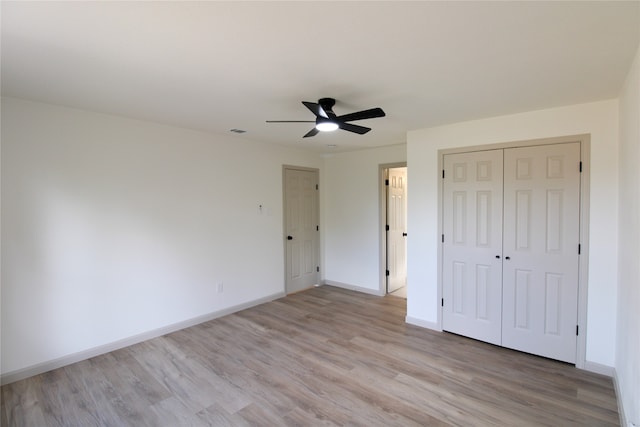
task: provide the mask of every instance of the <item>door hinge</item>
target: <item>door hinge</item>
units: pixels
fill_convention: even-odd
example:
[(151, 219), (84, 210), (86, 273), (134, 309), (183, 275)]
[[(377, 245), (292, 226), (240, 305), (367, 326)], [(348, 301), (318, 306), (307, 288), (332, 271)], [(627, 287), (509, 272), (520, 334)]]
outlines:
[(389, 186), (389, 180), (387, 179), (385, 179), (385, 186)]
[(319, 186), (317, 183), (315, 186), (316, 190), (319, 190)]
[(444, 243), (444, 234), (442, 234), (441, 237), (441, 242)]
[(576, 325), (576, 336), (580, 335), (579, 334), (579, 325)]
[(316, 271), (319, 272), (319, 267), (318, 265)]
[(442, 177), (444, 180), (445, 176), (445, 171), (443, 168), (442, 173)]
[(580, 256), (581, 252), (581, 244), (578, 244), (578, 253)]
[(444, 307), (444, 300), (442, 297), (441, 302), (441, 306)]
[(390, 275), (390, 271), (388, 270), (386, 270), (386, 276), (389, 276)]
[(388, 231), (390, 230), (390, 228), (388, 224), (385, 226), (385, 230)]
[(318, 231), (319, 231), (319, 227), (317, 224), (316, 229)]
[(582, 173), (583, 169), (582, 162), (581, 160), (579, 163), (579, 172)]

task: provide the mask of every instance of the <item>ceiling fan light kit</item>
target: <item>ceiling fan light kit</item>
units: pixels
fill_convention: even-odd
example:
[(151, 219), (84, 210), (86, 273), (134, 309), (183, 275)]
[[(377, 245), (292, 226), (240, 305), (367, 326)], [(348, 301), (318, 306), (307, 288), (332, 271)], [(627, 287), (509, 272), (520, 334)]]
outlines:
[[(362, 135), (372, 130), (366, 127), (353, 124), (348, 122), (373, 118), (383, 117), (387, 114), (379, 107), (338, 116), (332, 111), (335, 104), (335, 99), (331, 98), (321, 98), (317, 103), (302, 101), (303, 104), (316, 116), (315, 127), (305, 134), (303, 138), (315, 136), (320, 131), (325, 132), (334, 131), (340, 129), (355, 133)], [(268, 119), (267, 123), (296, 123), (305, 122), (314, 123), (314, 121), (300, 121), (296, 120), (288, 121), (269, 121)]]
[(327, 119), (328, 120), (323, 120), (317, 119), (315, 128), (320, 131), (323, 132), (329, 132), (337, 130), (339, 127), (338, 123), (332, 121)]

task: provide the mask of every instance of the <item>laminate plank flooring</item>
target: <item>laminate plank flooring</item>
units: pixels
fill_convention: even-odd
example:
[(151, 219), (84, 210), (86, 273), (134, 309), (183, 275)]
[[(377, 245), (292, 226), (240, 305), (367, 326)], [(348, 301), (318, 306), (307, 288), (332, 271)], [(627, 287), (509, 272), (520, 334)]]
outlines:
[(406, 299), (373, 296), (325, 286), (300, 293), (1, 387), (0, 423), (12, 426), (407, 426), (619, 426), (616, 400), (611, 379), (562, 363), (506, 349), (447, 333), (440, 333), (405, 324)]

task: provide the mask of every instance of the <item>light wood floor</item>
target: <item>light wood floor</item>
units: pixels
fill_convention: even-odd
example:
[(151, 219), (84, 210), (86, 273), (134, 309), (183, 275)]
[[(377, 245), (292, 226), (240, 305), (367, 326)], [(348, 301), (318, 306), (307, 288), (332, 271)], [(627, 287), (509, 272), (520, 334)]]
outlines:
[(463, 426), (618, 426), (617, 406), (611, 380), (562, 363), (504, 349), (446, 333), (439, 333), (405, 324), (405, 299), (390, 297), (377, 297), (325, 286), (300, 293), (171, 334), (2, 387), (1, 425), (15, 426), (213, 426), (277, 425), (422, 426), (458, 425)]

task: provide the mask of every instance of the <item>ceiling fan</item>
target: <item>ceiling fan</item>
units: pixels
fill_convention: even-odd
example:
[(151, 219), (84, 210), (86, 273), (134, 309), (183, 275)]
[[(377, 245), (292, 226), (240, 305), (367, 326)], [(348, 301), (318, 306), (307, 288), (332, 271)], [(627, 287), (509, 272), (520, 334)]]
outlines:
[(316, 117), (315, 121), (307, 120), (300, 121), (294, 120), (283, 121), (273, 120), (267, 120), (267, 123), (316, 123), (315, 127), (303, 136), (304, 138), (314, 136), (320, 131), (325, 132), (340, 129), (363, 135), (371, 130), (371, 128), (356, 125), (348, 122), (373, 118), (384, 117), (386, 113), (380, 108), (374, 108), (338, 116), (334, 113), (332, 109), (336, 101), (332, 98), (321, 98), (317, 103), (302, 101), (302, 104), (306, 106)]

